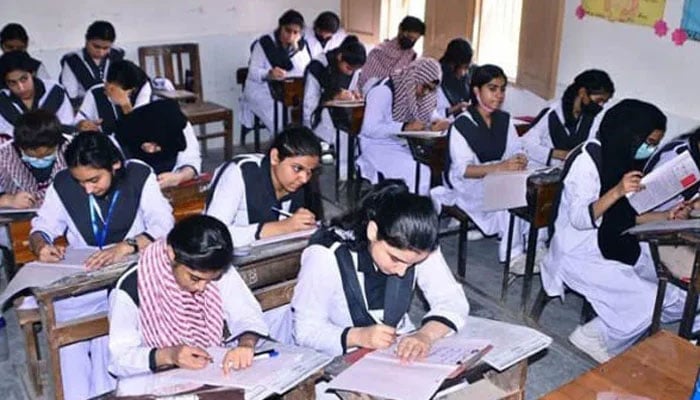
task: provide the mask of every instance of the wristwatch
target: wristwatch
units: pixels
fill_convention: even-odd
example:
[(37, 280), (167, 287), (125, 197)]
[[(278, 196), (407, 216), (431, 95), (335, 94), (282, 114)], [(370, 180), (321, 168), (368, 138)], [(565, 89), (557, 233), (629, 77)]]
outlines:
[(128, 238), (124, 241), (129, 245), (132, 246), (133, 250), (134, 250), (133, 252), (134, 254), (138, 253), (139, 249), (137, 240), (134, 238)]

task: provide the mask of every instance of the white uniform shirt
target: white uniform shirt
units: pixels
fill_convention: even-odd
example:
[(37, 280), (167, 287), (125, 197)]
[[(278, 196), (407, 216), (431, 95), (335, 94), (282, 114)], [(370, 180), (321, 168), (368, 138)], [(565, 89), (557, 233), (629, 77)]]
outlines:
[[(260, 154), (247, 154), (242, 161), (232, 162), (222, 171), (223, 166), (218, 167), (212, 180), (212, 185), (216, 183), (215, 188), (209, 188), (214, 192), (204, 214), (215, 217), (228, 226), (235, 247), (249, 245), (254, 241), (262, 228), (260, 223), (249, 223), (246, 190), (264, 190), (264, 182), (260, 182), (261, 187), (246, 187), (241, 168), (242, 163), (251, 162), (261, 165), (264, 156)], [(289, 212), (292, 200), (282, 202), (282, 209)], [(287, 218), (279, 214), (279, 221)]]
[[(186, 148), (178, 153), (176, 161), (172, 171), (176, 171), (186, 166), (191, 166), (198, 175), (201, 171), (201, 154), (199, 144), (193, 128), (189, 121), (183, 130), (183, 132), (186, 142)], [(86, 93), (75, 119), (76, 126), (81, 120), (88, 120), (95, 121), (100, 119), (99, 113), (93, 92), (93, 90), (103, 90), (105, 83), (101, 83), (94, 86)], [(140, 89), (133, 105), (134, 109), (150, 103), (153, 97), (152, 87), (150, 82), (146, 82)], [(121, 149), (120, 145), (117, 140), (113, 140), (116, 145)], [(116, 106), (110, 102), (115, 111), (116, 116)]]
[[(344, 331), (353, 325), (341, 278), (338, 262), (333, 252), (337, 244), (329, 248), (319, 245), (310, 246), (302, 252), (301, 268), (291, 304), (294, 317), (294, 337), (297, 344), (334, 356), (343, 354), (345, 347), (341, 340)], [(422, 291), (431, 308), (422, 320), (437, 317), (448, 320), (459, 330), (463, 327), (469, 312), (469, 305), (462, 288), (455, 280), (439, 249), (429, 255), (427, 259), (415, 266), (415, 282)], [(401, 334), (413, 331), (415, 327), (406, 314), (397, 326), (397, 332)], [(368, 302), (364, 291), (362, 273), (358, 271), (358, 279), (363, 291), (365, 306)], [(380, 323), (383, 312), (371, 311), (373, 317)], [(357, 254), (351, 252), (355, 264)]]
[[(149, 354), (152, 348), (147, 346), (143, 341), (139, 317), (139, 309), (122, 285), (129, 276), (137, 271), (138, 266), (134, 266), (119, 279), (109, 298), (109, 316), (110, 326), (109, 337), (110, 363), (109, 368), (110, 372), (120, 377), (149, 372)], [(232, 337), (236, 337), (246, 332), (254, 332), (263, 336), (268, 334), (268, 328), (263, 319), (261, 307), (234, 267), (232, 267), (217, 281), (213, 281), (209, 284), (218, 286), (221, 294), (224, 317)]]
[[(62, 103), (55, 114), (59, 121), (63, 125), (73, 125), (74, 116), (73, 113), (73, 109), (67, 96), (62, 86), (56, 82), (51, 80), (46, 80), (36, 77), (35, 79), (41, 82), (44, 86), (45, 90), (38, 102), (39, 108), (45, 103), (49, 95), (56, 86), (62, 91), (64, 91)], [(1, 115), (0, 116), (0, 133), (4, 133), (13, 136), (14, 130), (14, 126)], [(4, 98), (0, 101), (10, 101), (8, 99), (11, 94), (10, 89), (2, 89), (0, 92)], [(12, 102), (13, 107), (23, 114), (23, 110), (16, 104)]]

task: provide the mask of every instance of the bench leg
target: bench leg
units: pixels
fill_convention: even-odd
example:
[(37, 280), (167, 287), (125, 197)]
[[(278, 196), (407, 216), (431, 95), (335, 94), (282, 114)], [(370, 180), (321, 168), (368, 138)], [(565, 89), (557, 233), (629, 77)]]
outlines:
[(507, 241), (506, 256), (503, 273), (501, 292), (500, 298), (501, 302), (505, 302), (507, 295), (508, 287), (508, 283), (510, 275), (510, 265), (512, 248), (513, 232), (514, 228), (515, 216), (513, 213), (510, 213), (509, 222)]
[(23, 332), (25, 340), (25, 351), (27, 359), (27, 368), (29, 379), (34, 391), (37, 395), (41, 395), (42, 391), (40, 363), (40, 354), (36, 336), (40, 325), (36, 323), (26, 323), (21, 328)]
[(545, 307), (551, 299), (547, 294), (543, 287), (541, 288), (531, 310), (529, 316), (531, 320), (537, 323), (538, 322)]
[(233, 116), (229, 113), (227, 117), (223, 120), (223, 124), (224, 138), (223, 136), (224, 144), (224, 161), (227, 161), (231, 159), (233, 154)]
[(528, 237), (527, 252), (526, 257), (525, 272), (521, 297), (521, 303), (520, 307), (522, 312), (525, 312), (529, 299), (534, 271), (534, 267), (538, 235), (538, 230), (533, 223), (530, 223), (530, 227)]
[(469, 226), (469, 221), (468, 219), (460, 221), (460, 225), (458, 239), (459, 240), (458, 247), (458, 262), (457, 269), (458, 275), (461, 279), (465, 280), (466, 271), (467, 255), (467, 234)]

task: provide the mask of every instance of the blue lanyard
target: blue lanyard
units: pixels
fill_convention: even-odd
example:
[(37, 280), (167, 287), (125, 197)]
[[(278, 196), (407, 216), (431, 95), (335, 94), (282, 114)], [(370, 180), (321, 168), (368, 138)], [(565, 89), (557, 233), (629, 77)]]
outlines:
[[(101, 250), (105, 244), (110, 223), (115, 206), (120, 193), (117, 189), (111, 201), (106, 220), (102, 216), (102, 212), (93, 195), (89, 195), (90, 213), (93, 233), (99, 249)], [(102, 223), (102, 229), (99, 228), (97, 220), (98, 216)]]

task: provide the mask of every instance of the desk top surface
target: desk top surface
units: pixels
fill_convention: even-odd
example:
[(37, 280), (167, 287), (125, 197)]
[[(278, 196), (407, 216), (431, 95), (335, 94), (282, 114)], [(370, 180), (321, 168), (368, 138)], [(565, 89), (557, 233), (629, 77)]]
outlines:
[(544, 400), (595, 400), (599, 392), (613, 392), (647, 397), (651, 399), (676, 400), (687, 400), (693, 387), (700, 362), (700, 347), (695, 346), (676, 335), (666, 331), (661, 331), (605, 363), (543, 397)]

